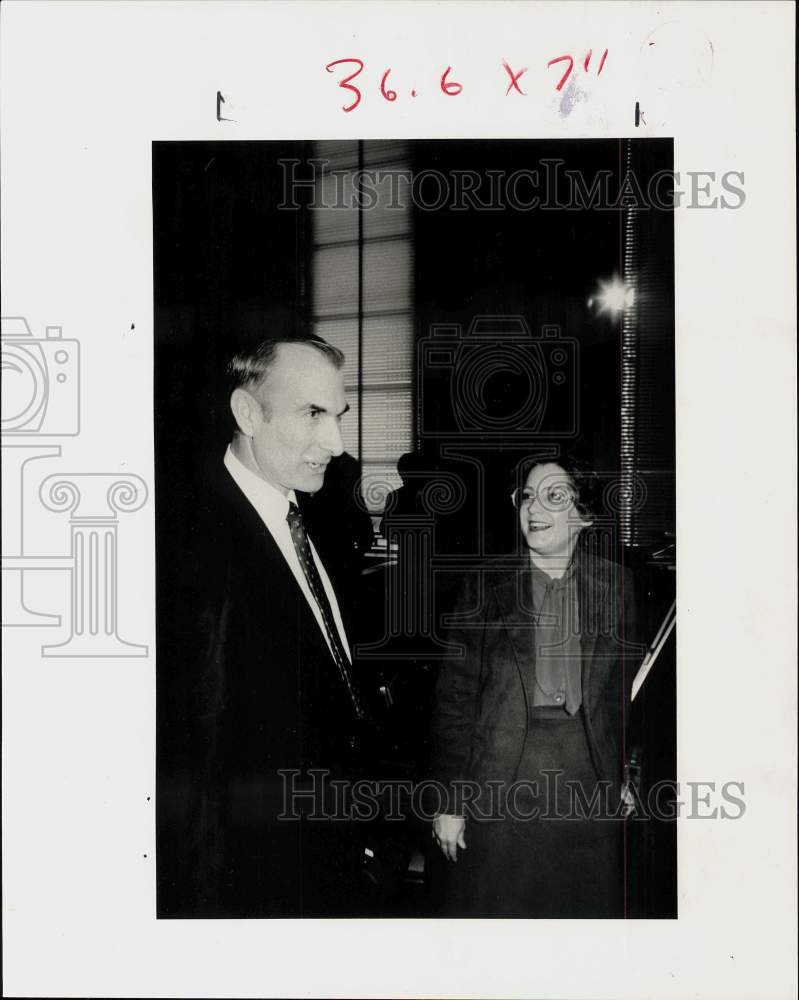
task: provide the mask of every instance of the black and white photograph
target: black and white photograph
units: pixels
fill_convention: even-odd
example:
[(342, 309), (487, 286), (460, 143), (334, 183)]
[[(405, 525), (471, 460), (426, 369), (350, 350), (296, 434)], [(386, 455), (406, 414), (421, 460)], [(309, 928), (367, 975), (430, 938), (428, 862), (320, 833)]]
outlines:
[(2, 295), (2, 995), (27, 997), (560, 998), (564, 1000), (786, 1000), (796, 994), (796, 385), (795, 6), (781, 1), (581, 0), (8, 0), (0, 6), (0, 280)]
[(676, 799), (673, 154), (670, 140), (617, 140), (160, 143), (153, 149), (158, 680), (158, 912), (160, 917), (677, 917)]

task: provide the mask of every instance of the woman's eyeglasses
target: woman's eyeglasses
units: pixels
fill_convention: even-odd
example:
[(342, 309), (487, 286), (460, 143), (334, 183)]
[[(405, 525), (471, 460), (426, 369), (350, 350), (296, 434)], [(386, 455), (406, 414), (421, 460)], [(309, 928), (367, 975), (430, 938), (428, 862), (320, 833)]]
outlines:
[(511, 494), (511, 501), (517, 510), (531, 506), (537, 498), (543, 508), (552, 511), (562, 511), (567, 509), (575, 502), (575, 496), (567, 486), (553, 485), (537, 492), (528, 488), (517, 488)]

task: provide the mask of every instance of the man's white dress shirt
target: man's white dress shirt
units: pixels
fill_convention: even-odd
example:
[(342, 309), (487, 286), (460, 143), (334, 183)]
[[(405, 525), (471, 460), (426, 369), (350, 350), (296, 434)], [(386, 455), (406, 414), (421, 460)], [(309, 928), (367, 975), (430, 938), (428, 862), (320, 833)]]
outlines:
[[(299, 560), (291, 535), (287, 519), (290, 501), (296, 503), (296, 496), (293, 490), (285, 497), (279, 490), (247, 468), (234, 454), (229, 445), (224, 458), (224, 464), (234, 481), (258, 514), (278, 546), (306, 599), (314, 615), (328, 648), (330, 644), (321, 611), (312, 593)], [(329, 601), (342, 645), (351, 661), (351, 654), (334, 589), (310, 537), (309, 542), (313, 557)]]

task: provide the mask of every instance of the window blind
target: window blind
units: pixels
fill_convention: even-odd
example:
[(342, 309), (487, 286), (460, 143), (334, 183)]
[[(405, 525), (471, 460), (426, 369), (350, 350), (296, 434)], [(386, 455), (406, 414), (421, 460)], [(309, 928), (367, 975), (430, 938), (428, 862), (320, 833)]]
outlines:
[(345, 449), (362, 463), (364, 499), (374, 516), (382, 513), (386, 493), (402, 484), (396, 472), (397, 459), (413, 446), (413, 381), (414, 359), (412, 220), (409, 195), (410, 164), (406, 142), (370, 141), (366, 142), (320, 142), (315, 145), (316, 180), (311, 218), (313, 246), (312, 259), (312, 306), (314, 331), (346, 354), (344, 377), (351, 409), (342, 426)]
[[(622, 541), (629, 546), (646, 547), (663, 543), (665, 534), (673, 534), (675, 528), (674, 351), (673, 244), (673, 212), (631, 207), (626, 208), (623, 279), (635, 292), (634, 304), (624, 312), (622, 333), (621, 438), (621, 473), (623, 486), (620, 507)], [(645, 145), (626, 140), (625, 167), (640, 177), (646, 177), (653, 167), (644, 158)]]

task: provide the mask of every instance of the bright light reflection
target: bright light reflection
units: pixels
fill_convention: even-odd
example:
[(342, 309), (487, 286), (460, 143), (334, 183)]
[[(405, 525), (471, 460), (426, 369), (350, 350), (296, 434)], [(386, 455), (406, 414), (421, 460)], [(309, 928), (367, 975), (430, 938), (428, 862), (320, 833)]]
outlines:
[(610, 281), (599, 281), (599, 289), (594, 298), (589, 300), (589, 305), (596, 301), (599, 311), (615, 313), (631, 307), (634, 303), (635, 293), (632, 287), (624, 284), (618, 277), (614, 276)]

